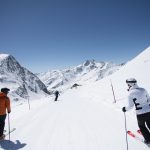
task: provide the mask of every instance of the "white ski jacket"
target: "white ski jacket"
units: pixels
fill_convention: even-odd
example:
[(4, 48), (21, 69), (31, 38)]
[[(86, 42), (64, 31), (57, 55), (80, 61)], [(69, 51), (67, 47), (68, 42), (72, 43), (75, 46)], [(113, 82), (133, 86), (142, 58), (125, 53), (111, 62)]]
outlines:
[(143, 88), (141, 88), (136, 85), (132, 87), (131, 87), (129, 91), (128, 100), (128, 106), (124, 108), (128, 111), (129, 110), (135, 106), (136, 112), (137, 116), (138, 115), (150, 112), (150, 97), (147, 91)]

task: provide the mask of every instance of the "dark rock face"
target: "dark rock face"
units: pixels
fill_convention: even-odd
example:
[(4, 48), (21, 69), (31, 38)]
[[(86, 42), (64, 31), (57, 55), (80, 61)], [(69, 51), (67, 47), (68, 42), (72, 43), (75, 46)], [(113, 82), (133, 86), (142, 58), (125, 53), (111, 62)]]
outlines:
[(12, 92), (15, 96), (15, 94), (21, 97), (21, 98), (25, 98), (25, 99), (29, 97), (29, 93), (30, 91), (35, 93), (37, 94), (41, 92), (43, 92), (49, 94), (49, 93), (44, 83), (34, 74), (25, 68), (20, 65), (13, 56), (5, 54), (0, 54), (0, 75), (1, 73), (0, 79), (0, 83), (2, 83), (11, 87), (9, 88), (11, 89), (13, 88)]

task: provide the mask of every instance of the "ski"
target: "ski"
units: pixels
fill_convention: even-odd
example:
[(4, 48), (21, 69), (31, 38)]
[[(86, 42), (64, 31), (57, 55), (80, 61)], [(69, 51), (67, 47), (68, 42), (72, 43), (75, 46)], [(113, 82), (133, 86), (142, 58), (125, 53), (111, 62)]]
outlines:
[(127, 134), (131, 137), (137, 140), (138, 141), (139, 141), (145, 144), (143, 139), (138, 136), (131, 131), (127, 131)]
[[(16, 130), (16, 128), (12, 128), (8, 133), (5, 129), (4, 132), (5, 133), (3, 137), (3, 138), (0, 139), (0, 141), (6, 140), (4, 139), (11, 133)], [(7, 133), (6, 134), (6, 132), (7, 132)]]
[[(127, 131), (127, 134), (132, 137), (136, 140), (143, 143), (147, 146), (150, 147), (150, 144), (147, 144), (145, 143), (143, 138), (138, 136), (131, 131)], [(139, 130), (137, 130), (137, 133), (141, 135), (142, 135), (141, 131)]]
[(16, 130), (16, 128), (12, 128), (9, 133), (8, 131), (5, 135), (5, 137), (9, 135), (11, 133)]

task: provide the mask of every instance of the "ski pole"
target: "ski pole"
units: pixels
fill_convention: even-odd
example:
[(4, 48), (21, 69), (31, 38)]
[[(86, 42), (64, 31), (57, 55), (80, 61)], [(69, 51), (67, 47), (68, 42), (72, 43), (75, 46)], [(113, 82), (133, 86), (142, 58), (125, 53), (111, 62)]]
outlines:
[(111, 79), (110, 81), (112, 90), (114, 101), (115, 104), (116, 102), (115, 94), (113, 86)]
[(8, 115), (8, 124), (9, 136), (9, 142), (10, 140), (10, 121), (9, 112)]
[(125, 127), (126, 139), (127, 150), (128, 150), (128, 144), (127, 131), (127, 126), (126, 119), (126, 115), (124, 111), (125, 124)]

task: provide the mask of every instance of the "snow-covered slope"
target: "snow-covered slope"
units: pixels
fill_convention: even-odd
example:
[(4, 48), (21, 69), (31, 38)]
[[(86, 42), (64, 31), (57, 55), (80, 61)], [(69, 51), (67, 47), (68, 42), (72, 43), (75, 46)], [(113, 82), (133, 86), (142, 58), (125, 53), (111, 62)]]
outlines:
[[(116, 98), (119, 98), (124, 96), (126, 92), (123, 93), (119, 92), (127, 88), (126, 85), (125, 80), (128, 78), (133, 77), (137, 79), (139, 86), (145, 87), (150, 93), (150, 77), (149, 79), (150, 73), (150, 47), (149, 47), (146, 49), (141, 53), (130, 61), (117, 72), (110, 76), (111, 79), (113, 83), (116, 94)], [(101, 82), (104, 82), (109, 79), (107, 77), (106, 79)]]
[(77, 84), (82, 85), (86, 83), (93, 82), (101, 79), (108, 75), (112, 74), (116, 71), (122, 66), (111, 63), (105, 62), (95, 62), (95, 60), (88, 60), (82, 64), (75, 67), (71, 67), (67, 69), (61, 70), (53, 70), (43, 73), (38, 74), (38, 76), (45, 84), (49, 90), (54, 90), (56, 89), (63, 90), (67, 88), (69, 88), (76, 83)]
[(126, 99), (128, 93), (127, 92), (127, 88), (128, 88), (125, 81), (126, 81), (127, 78), (131, 78), (132, 77), (137, 79), (139, 87), (140, 86), (146, 88), (149, 92), (150, 94), (150, 77), (149, 79), (150, 73), (150, 47), (144, 50), (144, 51), (127, 63), (122, 67), (121, 66), (120, 70), (109, 76), (105, 77), (105, 78), (94, 83), (91, 82), (90, 84), (83, 86), (81, 90), (80, 88), (81, 93), (83, 88), (83, 91), (87, 91), (87, 93), (85, 93), (83, 92), (88, 99), (90, 97), (91, 101), (92, 100), (98, 99), (94, 97), (101, 97), (101, 100), (112, 102), (114, 101), (111, 84), (112, 83), (115, 94), (115, 99), (119, 102)]
[[(20, 105), (12, 108), (12, 112), (10, 117), (11, 121), (11, 128), (16, 127), (16, 131), (11, 134), (11, 141), (8, 141), (8, 137), (6, 137), (6, 140), (0, 142), (0, 146), (2, 150), (6, 150), (10, 149), (14, 150), (18, 149), (27, 150), (126, 150), (126, 136), (124, 115), (121, 110), (125, 103), (127, 96), (126, 86), (125, 82), (126, 78), (131, 77), (135, 77), (138, 81), (139, 85), (145, 87), (150, 93), (150, 79), (149, 77), (150, 73), (149, 69), (150, 65), (150, 48), (148, 48), (139, 55), (129, 62), (117, 72), (110, 76), (98, 81), (71, 89), (60, 95), (58, 102), (54, 102), (54, 97), (48, 97), (45, 99), (34, 101), (31, 102), (31, 110), (28, 112), (26, 104)], [(138, 128), (136, 119), (134, 111), (126, 112), (127, 124), (127, 129), (135, 132)], [(148, 150), (149, 148), (145, 145), (137, 141), (130, 137), (128, 137), (129, 150)], [(112, 103), (114, 101), (112, 92), (110, 78), (114, 88), (117, 101), (116, 103)], [(5, 129), (8, 130), (8, 124), (6, 120), (6, 125)], [(143, 137), (139, 135), (140, 139)]]
[[(10, 149), (15, 150), (19, 149), (26, 150), (126, 150), (126, 144), (124, 124), (124, 118), (123, 114), (119, 108), (114, 108), (112, 104), (105, 103), (105, 101), (97, 103), (90, 101), (90, 97), (88, 98), (84, 97), (80, 91), (76, 89), (71, 89), (60, 96), (59, 101), (55, 102), (53, 101), (52, 97), (43, 101), (31, 101), (31, 110), (27, 112), (27, 108), (25, 104), (17, 107), (13, 108), (11, 115), (11, 128), (16, 127), (16, 131), (12, 132), (10, 137), (11, 141), (8, 141), (9, 137), (7, 136), (5, 141), (0, 141), (0, 146), (2, 150), (8, 150)], [(135, 150), (149, 150), (144, 144), (134, 140), (128, 136), (129, 148)], [(136, 131), (137, 127), (136, 120), (134, 117), (128, 117), (128, 127), (134, 131)], [(6, 131), (8, 128), (8, 124), (6, 120)], [(104, 98), (99, 97), (99, 101)]]
[(17, 100), (21, 99), (25, 99), (30, 98), (37, 95), (41, 96), (42, 93), (48, 93), (46, 86), (42, 83), (38, 77), (37, 77), (31, 72), (25, 68), (20, 65), (13, 56), (6, 54), (0, 54), (0, 88), (5, 87), (10, 88), (11, 91), (10, 92), (12, 99)]

